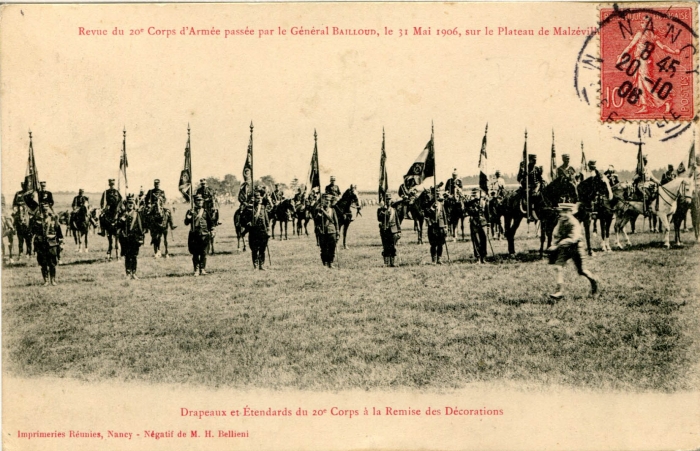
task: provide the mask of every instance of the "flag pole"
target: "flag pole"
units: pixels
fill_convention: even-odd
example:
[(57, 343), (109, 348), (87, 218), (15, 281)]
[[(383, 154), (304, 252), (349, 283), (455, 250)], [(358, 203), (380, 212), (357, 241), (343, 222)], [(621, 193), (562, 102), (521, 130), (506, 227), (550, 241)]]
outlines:
[(251, 119), (250, 128), (250, 150), (251, 160), (250, 164), (251, 168), (251, 188), (250, 197), (249, 201), (252, 206), (254, 196), (255, 188), (254, 173), (253, 169), (254, 165), (253, 150), (253, 129), (254, 127)]
[(190, 181), (189, 193), (190, 201), (190, 209), (192, 213), (192, 220), (190, 224), (191, 228), (189, 229), (194, 232), (194, 211), (193, 188), (193, 177), (192, 164), (191, 151), (190, 128), (189, 122), (187, 128), (188, 139), (187, 144), (189, 159), (189, 169), (190, 175), (189, 173)]
[(527, 143), (527, 130), (525, 130), (525, 145), (524, 158), (525, 156), (524, 163), (524, 169), (526, 181), (526, 195), (527, 217), (527, 222), (529, 226), (530, 220), (530, 214), (529, 191), (529, 170), (528, 165), (529, 161), (526, 147)]

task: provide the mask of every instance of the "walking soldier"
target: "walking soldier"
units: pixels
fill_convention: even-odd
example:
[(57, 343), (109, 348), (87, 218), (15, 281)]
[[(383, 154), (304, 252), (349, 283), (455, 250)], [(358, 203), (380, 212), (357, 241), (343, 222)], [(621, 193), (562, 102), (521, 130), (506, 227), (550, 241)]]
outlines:
[(383, 249), (384, 265), (387, 266), (395, 267), (396, 245), (401, 235), (401, 228), (397, 213), (391, 202), (391, 194), (386, 192), (385, 199), (385, 204), (380, 207), (377, 212), (377, 218), (379, 223), (380, 233)]
[(556, 276), (557, 286), (557, 292), (549, 296), (556, 300), (563, 298), (563, 269), (569, 259), (573, 260), (579, 275), (586, 277), (589, 281), (591, 285), (591, 294), (595, 295), (598, 290), (597, 282), (592, 273), (584, 267), (585, 251), (582, 236), (582, 228), (580, 223), (574, 216), (577, 209), (577, 204), (565, 203), (560, 203), (557, 208), (559, 212), (559, 221), (554, 232), (555, 244), (548, 249), (549, 255), (549, 263), (555, 265), (557, 270)]
[(256, 192), (254, 199), (253, 210), (253, 216), (251, 222), (249, 233), (249, 246), (251, 251), (254, 268), (265, 270), (264, 266), (265, 260), (265, 252), (267, 248), (269, 236), (269, 225), (270, 223), (267, 208), (262, 203), (262, 197), (260, 192)]
[(117, 221), (117, 226), (121, 255), (124, 257), (126, 276), (132, 279), (139, 279), (136, 275), (137, 267), (137, 258), (140, 246), (144, 243), (144, 231), (142, 222), (141, 213), (136, 208), (136, 203), (133, 195), (128, 195), (126, 201), (126, 209), (122, 211)]
[(447, 227), (448, 223), (445, 209), (444, 208), (444, 199), (439, 188), (437, 192), (433, 193), (432, 204), (425, 216), (428, 227), (428, 239), (429, 239), (432, 262), (436, 264), (442, 264), (441, 259), (447, 233)]
[(206, 261), (206, 253), (211, 234), (211, 229), (213, 225), (211, 217), (204, 207), (203, 197), (197, 194), (194, 198), (195, 205), (194, 210), (188, 210), (184, 222), (186, 226), (192, 224), (188, 239), (188, 250), (192, 255), (192, 259), (194, 270), (194, 276), (205, 275)]
[(325, 194), (322, 198), (320, 207), (315, 211), (315, 223), (318, 229), (318, 235), (321, 257), (323, 265), (333, 269), (333, 262), (335, 259), (336, 246), (340, 231), (338, 218), (335, 210), (330, 204), (333, 197), (331, 194)]
[(473, 246), (474, 256), (481, 264), (485, 263), (485, 258), (487, 254), (487, 243), (486, 228), (488, 225), (485, 215), (487, 204), (487, 197), (480, 197), (467, 202), (466, 209), (470, 219), (470, 235)]
[(37, 256), (37, 261), (40, 266), (44, 282), (44, 286), (51, 284), (56, 286), (56, 267), (58, 263), (60, 248), (63, 241), (63, 236), (57, 217), (50, 208), (49, 202), (44, 201), (40, 206), (30, 221), (30, 229), (34, 237), (33, 245)]

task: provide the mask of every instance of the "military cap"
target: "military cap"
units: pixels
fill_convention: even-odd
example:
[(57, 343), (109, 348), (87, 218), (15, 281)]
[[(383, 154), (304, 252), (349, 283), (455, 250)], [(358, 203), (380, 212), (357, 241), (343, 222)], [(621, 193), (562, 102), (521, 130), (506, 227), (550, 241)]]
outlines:
[(458, 175), (457, 170), (458, 169), (454, 168), (452, 174), (453, 175), (455, 176)]
[(154, 181), (154, 185), (156, 183), (158, 183), (159, 185), (160, 181), (159, 179), (155, 179)]
[(534, 154), (529, 154), (528, 156), (528, 160), (532, 161), (536, 160), (537, 156)]
[(594, 167), (596, 165), (596, 161), (595, 160), (591, 160), (588, 162), (588, 166), (590, 167)]
[(79, 193), (83, 193), (84, 191), (83, 187), (82, 189), (81, 187), (79, 190)]
[(108, 178), (108, 183), (115, 183), (115, 179), (111, 178), (109, 180)]
[(330, 176), (330, 180), (332, 181), (336, 180), (335, 176)]
[(202, 184), (206, 184), (206, 179), (202, 178), (201, 180), (200, 178), (200, 183)]
[(203, 198), (202, 195), (198, 194), (194, 196), (194, 200), (196, 201), (200, 201), (204, 199)]
[(567, 153), (563, 154), (562, 153), (562, 158), (570, 158), (570, 155)]
[(39, 181), (40, 185), (46, 185), (46, 181), (40, 181), (40, 183)]
[(392, 198), (392, 194), (390, 193), (386, 193), (385, 196), (386, 199), (390, 199)]
[(496, 170), (495, 173), (496, 176), (499, 176), (501, 174), (500, 170)]
[(135, 199), (133, 194), (128, 194), (126, 197), (126, 203), (135, 203)]

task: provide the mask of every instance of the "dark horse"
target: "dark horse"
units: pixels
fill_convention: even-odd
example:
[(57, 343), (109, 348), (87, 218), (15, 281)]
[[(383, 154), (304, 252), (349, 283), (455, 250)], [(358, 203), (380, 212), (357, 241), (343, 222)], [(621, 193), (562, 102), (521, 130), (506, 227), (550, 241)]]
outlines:
[(89, 252), (88, 245), (88, 233), (91, 226), (95, 227), (97, 225), (92, 223), (93, 219), (90, 215), (87, 205), (82, 205), (73, 211), (70, 216), (70, 227), (76, 244), (78, 248), (78, 253), (82, 253), (83, 243), (84, 241), (84, 248), (85, 252)]
[(151, 244), (153, 245), (154, 255), (155, 258), (161, 258), (161, 253), (160, 248), (162, 239), (164, 246), (164, 254), (166, 258), (169, 257), (167, 240), (168, 228), (172, 229), (172, 215), (169, 209), (162, 206), (160, 200), (157, 200), (146, 213), (145, 218), (146, 226), (151, 236)]
[(270, 215), (271, 222), (272, 236), (273, 240), (275, 237), (274, 233), (275, 231), (275, 225), (278, 221), (280, 225), (280, 240), (282, 240), (282, 235), (284, 232), (284, 239), (287, 240), (288, 223), (291, 222), (294, 224), (295, 209), (292, 199), (284, 199), (274, 207)]
[(101, 221), (102, 231), (108, 240), (107, 260), (112, 260), (112, 252), (114, 248), (117, 260), (120, 258), (118, 232), (117, 225), (117, 221), (119, 214), (119, 208), (114, 206), (114, 211), (107, 209), (103, 210), (101, 216)]
[(342, 231), (343, 248), (347, 249), (346, 241), (347, 231), (351, 222), (354, 220), (356, 215), (360, 215), (361, 205), (358, 198), (356, 187), (353, 185), (346, 190), (334, 206), (336, 211), (339, 223), (339, 227)]
[(407, 200), (403, 199), (395, 204), (396, 209), (399, 221), (401, 222), (405, 219), (412, 219), (414, 222), (414, 231), (416, 231), (418, 240), (418, 244), (423, 244), (423, 227), (425, 215), (423, 206), (428, 204), (428, 190), (423, 190), (419, 195)]
[[(13, 249), (14, 237), (16, 232), (13, 219), (10, 217), (2, 215), (2, 237), (7, 238), (8, 242), (9, 252), (9, 262), (13, 262)], [(3, 241), (2, 251), (4, 259), (6, 253), (6, 249), (4, 239)]]
[(461, 226), (462, 241), (465, 241), (464, 225), (464, 221), (468, 214), (465, 205), (465, 201), (462, 197), (450, 196), (445, 200), (445, 209), (446, 211), (450, 229), (450, 233), (454, 241), (456, 241), (456, 230), (458, 226)]
[[(508, 243), (508, 253), (512, 255), (515, 254), (514, 238), (517, 230), (522, 220), (527, 215), (522, 206), (526, 198), (524, 191), (520, 189), (515, 191), (511, 190), (505, 191), (502, 203), (498, 207), (497, 214), (504, 217), (504, 234)], [(531, 206), (534, 198), (531, 198)]]
[(489, 224), (491, 236), (501, 241), (501, 237), (504, 233), (504, 229), (502, 224), (503, 210), (502, 206), (503, 202), (503, 196), (494, 196), (489, 199), (486, 211), (486, 218)]
[(308, 236), (308, 224), (312, 217), (312, 213), (311, 204), (306, 202), (301, 202), (295, 207), (296, 229), (296, 234), (301, 237), (302, 229), (306, 236)]
[(18, 257), (21, 258), (26, 244), (26, 255), (31, 257), (32, 251), (32, 234), (29, 226), (30, 218), (29, 209), (25, 206), (20, 206), (13, 214), (14, 226), (18, 240)]
[(578, 196), (576, 186), (572, 183), (562, 178), (556, 178), (550, 183), (544, 186), (541, 190), (541, 196), (535, 197), (532, 207), (540, 221), (540, 258), (543, 258), (545, 239), (547, 242), (547, 249), (551, 246), (553, 232), (558, 220), (558, 214), (556, 207), (561, 203), (574, 203), (578, 201)]
[[(604, 217), (600, 228), (609, 231), (612, 220), (613, 211), (610, 207), (610, 202), (612, 199), (612, 192), (605, 178), (597, 176), (592, 176), (579, 183), (578, 188), (578, 192), (580, 204), (579, 211), (575, 216), (581, 221), (584, 230), (588, 255), (593, 255), (590, 236), (591, 232), (590, 228), (594, 213), (603, 215)], [(599, 199), (601, 197), (606, 198), (608, 203), (605, 207), (605, 202)], [(603, 248), (605, 251), (605, 243)], [(599, 206), (603, 204), (602, 208)]]
[(237, 240), (237, 249), (241, 249), (240, 248), (241, 239), (243, 242), (243, 251), (246, 251), (246, 245), (245, 236), (249, 231), (249, 226), (252, 220), (253, 215), (252, 213), (252, 209), (248, 208), (244, 208), (242, 205), (234, 212), (233, 220), (236, 232)]

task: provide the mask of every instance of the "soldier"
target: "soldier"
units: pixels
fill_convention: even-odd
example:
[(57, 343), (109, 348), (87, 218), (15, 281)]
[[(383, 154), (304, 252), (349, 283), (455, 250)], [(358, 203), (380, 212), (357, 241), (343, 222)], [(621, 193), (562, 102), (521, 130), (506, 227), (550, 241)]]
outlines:
[(613, 165), (610, 165), (608, 169), (604, 172), (604, 174), (608, 179), (610, 186), (613, 187), (619, 183), (619, 179), (616, 173), (616, 171)]
[(542, 167), (536, 165), (536, 155), (532, 154), (528, 154), (528, 167), (526, 172), (523, 162), (521, 162), (517, 179), (520, 184), (524, 192), (527, 186), (532, 194), (538, 192), (543, 182), (542, 171)]
[(485, 215), (487, 204), (487, 197), (480, 197), (468, 202), (466, 206), (466, 210), (470, 219), (470, 235), (473, 246), (474, 256), (481, 264), (485, 263), (485, 258), (487, 255), (487, 245), (486, 227), (489, 225)]
[(341, 192), (339, 187), (335, 184), (335, 180), (336, 180), (334, 176), (330, 176), (330, 184), (325, 187), (325, 193), (330, 195), (334, 197), (332, 198), (331, 202), (331, 206), (341, 195)]
[(137, 265), (137, 258), (140, 246), (144, 243), (144, 231), (140, 212), (136, 208), (136, 202), (133, 195), (128, 195), (126, 199), (126, 208), (121, 213), (117, 221), (117, 226), (119, 241), (121, 248), (121, 254), (124, 258), (126, 277), (133, 279), (139, 279), (136, 275)]
[(103, 192), (100, 203), (100, 207), (102, 211), (100, 218), (100, 235), (105, 237), (105, 230), (109, 227), (108, 222), (114, 222), (118, 217), (122, 203), (122, 196), (118, 190), (114, 188), (115, 180), (110, 178), (108, 181), (109, 188)]
[(549, 296), (556, 300), (563, 298), (563, 269), (569, 259), (573, 260), (579, 275), (586, 277), (589, 281), (591, 285), (591, 294), (595, 295), (598, 290), (597, 282), (592, 273), (584, 267), (585, 255), (585, 250), (582, 238), (582, 228), (580, 223), (574, 216), (577, 210), (577, 204), (565, 203), (560, 203), (557, 208), (559, 212), (559, 220), (554, 232), (555, 242), (547, 251), (550, 252), (549, 259), (550, 264), (556, 265), (556, 273), (557, 291)]
[[(135, 201), (136, 207), (138, 209), (143, 209), (145, 202), (145, 196), (143, 187), (141, 185), (138, 196)], [(109, 179), (113, 182), (112, 183), (113, 185), (114, 179)]]
[(16, 192), (13, 201), (12, 205), (13, 209), (15, 212), (26, 206), (26, 203), (24, 197), (25, 191), (26, 191), (24, 182), (21, 182), (21, 190)]
[(197, 194), (194, 198), (195, 205), (194, 210), (188, 210), (185, 219), (185, 225), (193, 224), (188, 236), (188, 250), (192, 255), (192, 259), (194, 270), (194, 276), (205, 275), (206, 261), (206, 252), (210, 238), (210, 232), (213, 225), (211, 217), (204, 207), (203, 197)]
[(424, 217), (428, 227), (428, 237), (430, 245), (430, 251), (433, 264), (442, 264), (441, 259), (447, 233), (448, 222), (444, 205), (444, 199), (439, 188), (436, 194), (431, 188), (431, 204)]
[(404, 183), (401, 184), (398, 190), (398, 194), (404, 201), (408, 201), (411, 196), (411, 192), (413, 185), (412, 186), (413, 179), (409, 177), (405, 177), (407, 178), (404, 178)]
[(496, 170), (494, 176), (495, 180), (491, 184), (491, 189), (497, 197), (503, 197), (505, 190), (505, 181), (501, 175), (500, 170)]
[(584, 176), (586, 177), (584, 178), (595, 177), (603, 179), (600, 172), (596, 167), (597, 162), (594, 160), (590, 160), (588, 163), (588, 174)]
[(238, 200), (242, 208), (249, 207), (251, 206), (253, 192), (249, 182), (248, 181), (250, 178), (250, 170), (246, 168), (244, 171), (244, 181), (240, 186), (238, 196)]
[(54, 200), (51, 192), (46, 190), (46, 182), (41, 180), (40, 185), (40, 189), (38, 193), (38, 199), (39, 203), (46, 203), (53, 212)]
[(297, 188), (297, 190), (294, 196), (293, 201), (296, 209), (297, 207), (305, 205), (306, 200), (305, 195), (301, 188)]
[(335, 209), (330, 205), (333, 197), (331, 194), (324, 194), (321, 200), (321, 204), (315, 213), (315, 223), (318, 230), (318, 238), (320, 249), (321, 257), (323, 264), (329, 268), (333, 268), (333, 261), (335, 260), (336, 244), (339, 237), (339, 221)]
[(87, 208), (89, 204), (89, 199), (88, 197), (84, 195), (84, 189), (80, 188), (82, 189), (79, 189), (78, 195), (73, 198), (72, 205), (73, 212), (77, 212), (80, 208), (85, 207)]
[(644, 155), (642, 159), (643, 163), (643, 170), (642, 174), (636, 173), (633, 179), (633, 185), (638, 193), (643, 196), (645, 196), (641, 188), (648, 187), (653, 183), (660, 184), (659, 180), (648, 170), (648, 160), (647, 155)]
[(56, 267), (58, 263), (60, 248), (63, 242), (63, 237), (61, 228), (58, 222), (58, 218), (52, 211), (48, 202), (43, 201), (30, 221), (30, 229), (34, 237), (33, 245), (37, 256), (37, 261), (40, 266), (44, 282), (43, 285), (56, 285)]
[(386, 193), (385, 198), (385, 204), (381, 206), (377, 211), (377, 218), (379, 223), (380, 235), (383, 248), (384, 266), (395, 267), (396, 246), (401, 236), (401, 228), (397, 213), (392, 204), (392, 197), (391, 193)]
[(462, 181), (458, 176), (457, 169), (455, 168), (452, 173), (452, 178), (448, 179), (445, 185), (445, 190), (447, 194), (454, 198), (457, 196), (457, 188), (461, 189), (463, 188)]
[(556, 169), (556, 178), (558, 178), (571, 183), (574, 183), (574, 177), (576, 173), (575, 169), (569, 165), (570, 163), (570, 154), (562, 154), (562, 165)]
[(160, 180), (155, 178), (154, 183), (154, 188), (150, 189), (147, 193), (145, 197), (145, 210), (148, 211), (155, 206), (160, 205), (161, 207), (165, 205), (166, 201), (166, 196), (163, 190), (160, 189)]
[(253, 215), (249, 231), (249, 246), (251, 251), (254, 268), (261, 270), (265, 270), (264, 264), (265, 262), (265, 252), (267, 248), (269, 236), (269, 226), (270, 222), (267, 209), (262, 203), (262, 197), (260, 192), (257, 192), (254, 197), (253, 210)]
[(284, 194), (279, 188), (279, 184), (275, 184), (275, 188), (270, 197), (271, 201), (272, 201), (273, 205), (277, 205), (283, 201), (284, 199)]
[(196, 189), (195, 195), (200, 195), (203, 199), (205, 209), (211, 212), (214, 208), (214, 194), (212, 190), (207, 185), (206, 179), (200, 179), (200, 186)]
[(660, 184), (664, 185), (676, 178), (677, 174), (675, 172), (674, 167), (671, 163), (667, 166), (668, 170), (662, 176)]

